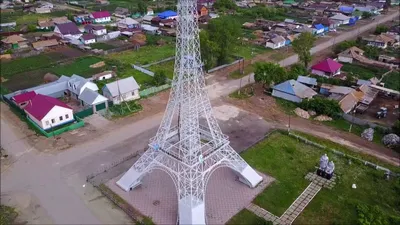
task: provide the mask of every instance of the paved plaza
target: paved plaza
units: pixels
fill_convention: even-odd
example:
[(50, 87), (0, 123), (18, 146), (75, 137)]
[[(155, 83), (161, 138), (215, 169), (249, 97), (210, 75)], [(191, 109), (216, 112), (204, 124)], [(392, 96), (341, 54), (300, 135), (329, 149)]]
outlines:
[[(106, 185), (123, 198), (143, 214), (151, 217), (156, 224), (175, 224), (177, 221), (178, 207), (178, 203), (176, 191), (173, 181), (165, 172), (158, 170), (154, 170), (153, 172), (144, 177), (140, 186), (129, 192), (125, 192), (114, 183), (121, 177), (119, 176), (107, 182)], [(222, 168), (215, 171), (211, 177), (208, 184), (206, 194), (206, 219), (208, 224), (224, 224), (232, 217), (244, 208), (263, 190), (275, 180), (272, 177), (262, 174), (264, 181), (255, 188), (253, 190), (239, 181), (237, 176), (230, 168)]]

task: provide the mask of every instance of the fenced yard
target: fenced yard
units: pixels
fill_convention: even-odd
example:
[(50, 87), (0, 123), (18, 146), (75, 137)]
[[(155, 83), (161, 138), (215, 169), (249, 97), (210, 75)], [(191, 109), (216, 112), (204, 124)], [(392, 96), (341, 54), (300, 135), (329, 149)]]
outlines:
[(145, 46), (141, 47), (138, 51), (126, 51), (107, 55), (106, 58), (107, 58), (120, 61), (121, 63), (132, 64), (143, 65), (158, 61), (172, 56), (175, 54), (175, 49), (174, 45), (167, 45), (161, 46), (147, 45), (149, 46)]

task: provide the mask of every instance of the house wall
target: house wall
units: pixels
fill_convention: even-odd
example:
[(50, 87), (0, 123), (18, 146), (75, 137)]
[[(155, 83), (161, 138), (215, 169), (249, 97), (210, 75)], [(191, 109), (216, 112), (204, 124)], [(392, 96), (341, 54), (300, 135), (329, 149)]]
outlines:
[(101, 76), (95, 79), (98, 80), (103, 80), (112, 78), (112, 74), (108, 74)]
[(135, 100), (140, 98), (139, 91), (140, 90), (134, 90), (133, 92), (129, 92), (125, 93), (120, 96), (113, 97), (112, 100), (114, 104), (120, 104), (122, 102)]
[(94, 43), (97, 41), (95, 39), (92, 39), (88, 40), (84, 40), (83, 43), (87, 45), (90, 44)]
[[(45, 117), (40, 121), (27, 112), (25, 111), (30, 119), (33, 121), (44, 130), (49, 129), (52, 127), (54, 127), (70, 122), (74, 121), (73, 112), (73, 110), (71, 109), (66, 108), (58, 106), (53, 107), (50, 111), (49, 111)], [(54, 119), (54, 123), (52, 123), (51, 119)], [(68, 115), (68, 118), (66, 118), (66, 115)], [(62, 120), (60, 120), (60, 117), (62, 117)]]
[(312, 69), (311, 73), (314, 74), (325, 77), (329, 77), (325, 72), (313, 69)]
[(385, 43), (370, 41), (368, 41), (367, 45), (369, 46), (373, 46), (375, 47), (384, 49), (387, 48), (387, 44)]
[(93, 30), (93, 34), (98, 35), (98, 36), (107, 34), (107, 33), (106, 29), (101, 29), (103, 30)]
[(277, 90), (273, 90), (272, 95), (272, 96), (284, 99), (290, 101), (294, 102), (299, 103), (303, 100), (302, 99), (294, 95), (288, 94)]
[(349, 57), (339, 56), (338, 59), (338, 61), (348, 63), (352, 63), (353, 62), (353, 58)]
[(285, 46), (285, 42), (282, 42), (275, 44), (271, 42), (266, 42), (266, 47), (274, 49), (280, 48), (284, 46)]
[(97, 23), (111, 22), (109, 21), (111, 21), (111, 17), (106, 17), (102, 18), (97, 18), (93, 20)]

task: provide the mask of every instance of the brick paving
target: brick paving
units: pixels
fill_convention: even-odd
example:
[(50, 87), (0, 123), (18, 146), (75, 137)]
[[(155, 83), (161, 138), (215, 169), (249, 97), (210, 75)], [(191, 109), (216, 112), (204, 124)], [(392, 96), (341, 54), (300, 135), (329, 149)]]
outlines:
[[(253, 189), (250, 188), (239, 181), (236, 174), (230, 168), (222, 168), (215, 171), (209, 181), (206, 191), (206, 218), (207, 224), (224, 224), (232, 217), (244, 208), (262, 191), (275, 180), (275, 178), (259, 173), (264, 178), (263, 182)], [(175, 186), (171, 178), (164, 172), (159, 170), (155, 170), (143, 178), (142, 184), (130, 192), (126, 192), (119, 188), (115, 183), (119, 176), (106, 183), (107, 186), (143, 214), (151, 217), (156, 224), (175, 224), (177, 221), (178, 207), (178, 203)]]
[(252, 203), (251, 203), (245, 208), (252, 212), (258, 216), (263, 218), (267, 221), (272, 221), (274, 225), (284, 225), (288, 224), (289, 225), (293, 223), (293, 222), (300, 214), (317, 194), (323, 187), (330, 189), (332, 189), (335, 184), (336, 176), (334, 173), (333, 177), (329, 180), (321, 177), (314, 173), (309, 172), (304, 178), (312, 182), (307, 187), (303, 192), (292, 204), (282, 215), (280, 218), (276, 216), (264, 209)]

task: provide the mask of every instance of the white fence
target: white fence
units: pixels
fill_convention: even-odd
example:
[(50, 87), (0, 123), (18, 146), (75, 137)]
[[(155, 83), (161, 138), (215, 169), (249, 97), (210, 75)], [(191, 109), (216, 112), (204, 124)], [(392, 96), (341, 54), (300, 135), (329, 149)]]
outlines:
[(148, 70), (142, 67), (135, 65), (132, 64), (132, 68), (133, 68), (146, 74), (153, 77), (154, 76), (154, 72)]

